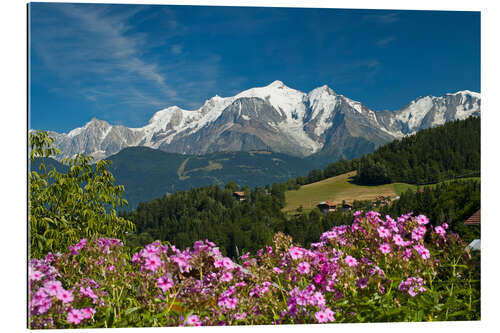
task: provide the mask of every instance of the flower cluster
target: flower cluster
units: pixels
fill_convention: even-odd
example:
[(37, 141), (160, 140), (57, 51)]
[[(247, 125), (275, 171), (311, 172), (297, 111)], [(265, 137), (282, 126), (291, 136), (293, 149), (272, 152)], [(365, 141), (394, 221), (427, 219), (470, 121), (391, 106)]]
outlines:
[[(67, 254), (48, 255), (43, 259), (31, 260), (29, 271), (30, 303), (30, 325), (34, 328), (103, 327), (135, 325), (142, 326), (264, 324), (350, 322), (367, 303), (366, 299), (379, 300), (386, 298), (395, 306), (392, 298), (416, 297), (427, 292), (425, 277), (437, 273), (438, 258), (432, 258), (432, 247), (425, 243), (428, 220), (423, 214), (415, 217), (410, 213), (396, 219), (373, 212), (362, 213), (354, 212), (353, 225), (336, 226), (322, 234), (319, 241), (306, 248), (293, 244), (291, 238), (279, 233), (274, 238), (273, 245), (258, 251), (253, 258), (248, 252), (235, 261), (223, 255), (213, 242), (207, 240), (194, 242), (193, 247), (181, 250), (172, 245), (157, 241), (144, 247), (129, 258), (121, 240), (101, 238), (94, 241), (83, 239), (69, 249)], [(447, 224), (434, 228), (433, 239), (439, 241), (440, 252), (450, 242)], [(144, 318), (153, 318), (145, 323)]]
[(414, 297), (420, 293), (422, 293), (426, 291), (426, 287), (423, 287), (424, 283), (423, 279), (419, 277), (411, 277), (399, 283), (398, 289), (401, 291), (407, 292), (410, 296)]

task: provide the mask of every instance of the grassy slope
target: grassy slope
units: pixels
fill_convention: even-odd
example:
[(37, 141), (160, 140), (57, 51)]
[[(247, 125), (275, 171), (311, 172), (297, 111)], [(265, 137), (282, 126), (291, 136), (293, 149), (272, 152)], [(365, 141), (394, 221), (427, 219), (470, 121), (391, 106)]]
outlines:
[[(286, 191), (286, 205), (283, 212), (294, 212), (300, 205), (305, 210), (312, 210), (319, 202), (328, 200), (337, 203), (342, 203), (342, 199), (351, 204), (355, 200), (372, 200), (381, 195), (385, 196), (394, 197), (399, 195), (409, 189), (414, 189), (428, 187), (434, 187), (438, 184), (432, 184), (419, 186), (405, 183), (395, 183), (376, 186), (362, 186), (354, 184), (349, 180), (356, 174), (356, 170), (348, 173), (333, 177), (314, 183), (302, 186), (299, 190)], [(466, 178), (458, 179), (456, 181), (467, 180), (480, 180), (479, 176)], [(447, 183), (455, 180), (443, 181)]]
[(336, 203), (340, 203), (344, 200), (351, 203), (355, 200), (369, 200), (374, 199), (379, 195), (394, 197), (405, 191), (409, 188), (416, 188), (416, 186), (403, 183), (398, 183), (375, 186), (362, 186), (351, 183), (349, 179), (357, 173), (354, 171), (345, 174), (330, 178), (314, 183), (302, 186), (298, 191), (286, 191), (286, 207), (282, 210), (286, 212), (295, 210), (302, 205), (305, 210), (314, 208), (319, 202), (327, 200), (332, 201)]

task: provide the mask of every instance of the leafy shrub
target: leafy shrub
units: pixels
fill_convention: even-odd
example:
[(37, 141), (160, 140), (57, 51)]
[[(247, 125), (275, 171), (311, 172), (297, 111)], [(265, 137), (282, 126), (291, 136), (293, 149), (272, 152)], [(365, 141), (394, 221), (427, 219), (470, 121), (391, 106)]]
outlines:
[[(53, 169), (48, 172), (43, 162), (40, 166), (40, 172), (31, 171), (29, 175), (29, 223), (30, 251), (31, 257), (39, 257), (50, 251), (54, 252), (63, 251), (80, 239), (99, 236), (123, 239), (126, 233), (134, 229), (133, 223), (116, 215), (116, 208), (126, 204), (126, 200), (122, 199), (123, 186), (115, 186), (112, 174), (105, 169), (110, 163), (106, 161), (98, 161), (93, 167), (90, 163), (92, 158), (80, 154), (72, 159), (66, 159), (63, 163), (71, 168), (67, 173), (61, 173)], [(53, 148), (54, 139), (45, 132), (31, 132), (30, 137), (30, 159), (49, 157), (60, 152), (57, 148)]]
[(352, 225), (335, 226), (307, 249), (294, 244), (289, 236), (279, 233), (275, 235), (272, 246), (267, 246), (251, 256), (247, 253), (240, 257), (241, 265), (223, 256), (213, 242), (197, 240), (192, 247), (182, 251), (167, 243), (153, 242), (131, 256), (119, 240), (103, 238), (89, 241), (83, 239), (63, 254), (55, 255), (49, 253), (45, 258), (31, 260), (29, 273), (30, 327), (38, 328), (218, 325), (353, 322), (431, 321), (438, 320), (480, 320), (478, 270), (464, 249), (465, 245), (458, 236), (449, 231), (446, 224), (428, 229), (428, 219), (424, 216), (404, 215), (395, 220), (387, 216), (384, 221), (377, 212), (356, 212)]

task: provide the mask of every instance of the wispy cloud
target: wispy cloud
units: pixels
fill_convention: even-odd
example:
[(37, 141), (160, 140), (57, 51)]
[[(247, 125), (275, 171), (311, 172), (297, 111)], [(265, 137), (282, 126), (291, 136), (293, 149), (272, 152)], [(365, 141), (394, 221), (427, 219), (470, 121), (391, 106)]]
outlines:
[[(31, 37), (33, 50), (42, 62), (42, 68), (33, 68), (34, 72), (41, 71), (50, 72), (58, 78), (67, 94), (69, 90), (96, 104), (96, 109), (101, 111), (108, 119), (123, 104), (142, 111), (146, 119), (158, 108), (176, 104), (194, 106), (200, 106), (200, 94), (214, 86), (220, 59), (217, 55), (209, 54), (195, 65), (189, 64), (180, 57), (184, 51), (182, 45), (171, 42), (171, 37), (177, 37), (186, 30), (172, 15), (170, 11), (144, 12), (143, 6), (125, 6), (117, 10), (111, 6), (102, 6), (60, 4), (43, 8), (49, 10), (32, 18), (32, 26)], [(164, 22), (165, 26), (155, 30), (163, 32), (161, 38), (149, 36), (137, 29), (138, 24), (148, 20), (149, 15), (164, 15), (165, 21), (157, 20), (153, 22)], [(197, 76), (200, 90), (190, 89), (187, 83), (193, 76)], [(171, 55), (158, 52), (158, 48), (166, 46)], [(55, 82), (45, 83), (50, 88), (55, 88)]]
[(390, 43), (396, 39), (394, 36), (389, 36), (384, 38), (383, 38), (376, 41), (376, 45), (379, 47), (385, 47)]
[(373, 14), (364, 16), (364, 20), (380, 24), (389, 24), (394, 23), (400, 20), (399, 14), (394, 12), (391, 12), (387, 13)]

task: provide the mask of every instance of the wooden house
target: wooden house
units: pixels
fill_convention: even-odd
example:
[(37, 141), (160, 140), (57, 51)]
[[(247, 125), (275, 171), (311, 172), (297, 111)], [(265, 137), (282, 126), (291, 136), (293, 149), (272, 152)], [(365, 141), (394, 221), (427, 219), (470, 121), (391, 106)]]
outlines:
[(320, 202), (317, 206), (322, 213), (327, 214), (328, 212), (332, 212), (335, 211), (336, 207), (336, 206), (333, 202), (329, 201), (322, 201), (324, 202)]
[(353, 206), (352, 208), (352, 205), (349, 204), (344, 202), (343, 204), (342, 202), (342, 208), (344, 211), (348, 211), (352, 210)]
[(466, 225), (480, 225), (481, 221), (480, 214), (480, 209), (477, 211), (463, 223)]
[[(463, 223), (465, 224), (463, 225), (480, 226), (481, 222), (481, 218), (480, 209), (477, 211)], [(467, 250), (472, 251), (477, 250), (475, 251), (480, 251), (481, 246), (480, 243), (480, 239), (475, 239), (467, 246)]]
[(232, 196), (236, 198), (236, 200), (241, 201), (242, 201), (246, 200), (245, 195), (245, 193), (243, 192), (234, 192)]

